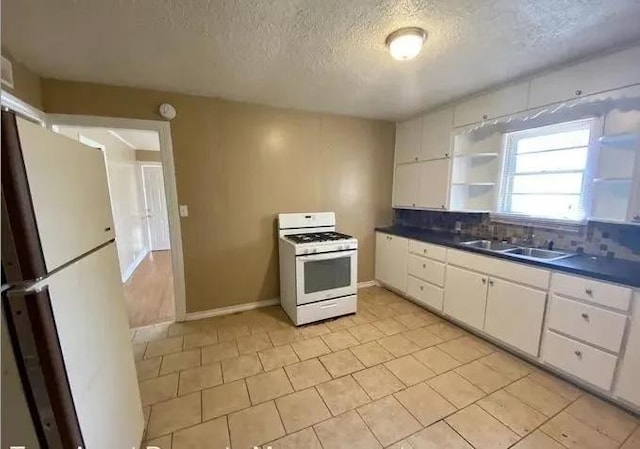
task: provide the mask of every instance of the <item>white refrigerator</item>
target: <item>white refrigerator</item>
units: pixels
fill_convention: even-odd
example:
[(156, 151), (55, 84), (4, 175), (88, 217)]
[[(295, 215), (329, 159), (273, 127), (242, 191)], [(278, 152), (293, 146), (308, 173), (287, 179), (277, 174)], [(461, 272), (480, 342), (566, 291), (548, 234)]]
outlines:
[[(84, 145), (2, 110), (2, 247), (2, 307), (10, 343), (18, 368), (18, 372), (32, 421), (41, 447), (59, 448), (110, 449), (139, 447), (142, 438), (144, 422), (115, 244), (115, 237), (104, 158), (101, 151)], [(3, 447), (24, 445), (21, 441), (2, 440)], [(3, 409), (12, 405), (3, 403)]]

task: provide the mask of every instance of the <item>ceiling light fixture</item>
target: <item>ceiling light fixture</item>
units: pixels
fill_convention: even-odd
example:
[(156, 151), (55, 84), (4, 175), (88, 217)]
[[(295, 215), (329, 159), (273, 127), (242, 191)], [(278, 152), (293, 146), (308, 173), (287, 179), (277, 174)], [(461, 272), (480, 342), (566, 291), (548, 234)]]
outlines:
[(402, 61), (412, 59), (418, 56), (421, 51), (423, 44), (426, 39), (427, 35), (426, 31), (417, 27), (409, 27), (399, 29), (391, 33), (386, 39), (385, 43), (389, 49), (390, 54), (394, 59)]

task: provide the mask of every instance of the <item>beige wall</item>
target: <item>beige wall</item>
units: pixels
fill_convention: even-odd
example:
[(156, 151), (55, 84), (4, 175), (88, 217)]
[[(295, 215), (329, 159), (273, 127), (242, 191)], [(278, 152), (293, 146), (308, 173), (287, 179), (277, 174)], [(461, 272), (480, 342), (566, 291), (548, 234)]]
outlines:
[(42, 110), (43, 107), (42, 102), (41, 77), (36, 74), (20, 63), (14, 60), (6, 50), (2, 48), (2, 55), (12, 62), (14, 82), (14, 87), (10, 88), (3, 84), (2, 89), (9, 92), (25, 102), (38, 109)]
[(359, 281), (366, 281), (374, 278), (374, 226), (390, 223), (394, 134), (394, 124), (386, 122), (302, 112), (194, 96), (44, 79), (43, 98), (46, 112), (152, 119), (158, 119), (156, 111), (161, 102), (169, 102), (177, 108), (177, 116), (171, 123), (179, 203), (189, 205), (189, 217), (182, 220), (187, 302), (187, 311), (191, 312), (273, 298), (279, 296), (279, 287), (276, 217), (278, 212), (336, 211), (339, 230), (356, 236), (359, 240)]
[(136, 161), (153, 162), (162, 162), (161, 152), (153, 150), (135, 150)]

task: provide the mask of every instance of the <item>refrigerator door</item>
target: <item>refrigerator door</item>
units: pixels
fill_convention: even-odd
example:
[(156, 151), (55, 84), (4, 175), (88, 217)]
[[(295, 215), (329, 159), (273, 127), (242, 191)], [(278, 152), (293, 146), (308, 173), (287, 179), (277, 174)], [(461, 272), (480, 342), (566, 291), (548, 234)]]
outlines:
[(85, 449), (137, 448), (142, 438), (144, 423), (140, 396), (119, 272), (115, 243), (112, 242), (96, 250), (53, 274), (33, 287), (34, 292), (46, 286), (48, 292), (69, 386)]
[(2, 173), (3, 198), (12, 221), (11, 232), (19, 234), (18, 228), (26, 229), (35, 228), (25, 239), (35, 247), (40, 246), (40, 254), (34, 249), (29, 257), (42, 257), (46, 273), (36, 273), (35, 278), (42, 276), (107, 242), (115, 237), (104, 157), (100, 150), (83, 145), (73, 140), (3, 111), (2, 122), (3, 127), (2, 146), (3, 150)]

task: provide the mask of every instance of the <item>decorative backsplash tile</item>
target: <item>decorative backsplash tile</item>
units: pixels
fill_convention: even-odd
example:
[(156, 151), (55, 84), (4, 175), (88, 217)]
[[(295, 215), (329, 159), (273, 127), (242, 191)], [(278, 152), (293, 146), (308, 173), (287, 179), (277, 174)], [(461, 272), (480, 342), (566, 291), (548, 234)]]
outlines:
[[(548, 247), (550, 242), (553, 242), (553, 248), (568, 251), (583, 252), (589, 254), (636, 261), (640, 261), (640, 226), (592, 222), (572, 230), (551, 229), (543, 227), (504, 223), (492, 221), (490, 215), (485, 213), (466, 213), (394, 209), (394, 224), (447, 232), (464, 234), (486, 239), (514, 241), (540, 247)], [(456, 231), (456, 222), (460, 222), (460, 231)]]

